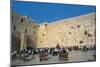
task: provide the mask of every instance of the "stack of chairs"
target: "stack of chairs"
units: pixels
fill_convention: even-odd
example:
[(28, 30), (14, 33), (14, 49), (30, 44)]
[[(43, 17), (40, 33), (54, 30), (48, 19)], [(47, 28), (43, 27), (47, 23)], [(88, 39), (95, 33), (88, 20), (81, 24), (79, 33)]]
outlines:
[(48, 60), (48, 53), (45, 51), (40, 51), (39, 53), (40, 61), (47, 60)]
[(59, 51), (59, 60), (68, 60), (68, 52), (66, 50), (63, 50)]

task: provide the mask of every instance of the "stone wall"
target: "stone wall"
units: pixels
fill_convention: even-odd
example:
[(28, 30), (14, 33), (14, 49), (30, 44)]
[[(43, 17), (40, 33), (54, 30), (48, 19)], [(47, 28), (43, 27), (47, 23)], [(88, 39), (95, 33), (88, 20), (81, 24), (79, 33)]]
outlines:
[[(11, 28), (11, 34), (14, 36), (11, 37), (12, 41), (12, 48), (19, 46), (20, 48), (16, 48), (18, 49), (22, 49), (21, 48), (22, 45), (21, 46), (22, 43), (20, 43), (24, 40), (21, 40), (25, 38), (21, 38), (22, 35), (26, 35), (27, 39), (26, 46), (35, 47), (37, 47), (37, 36), (38, 24), (36, 24), (36, 22), (31, 19), (30, 18), (26, 16), (20, 15), (14, 12), (12, 12), (12, 16), (10, 17), (12, 17)], [(25, 43), (23, 43), (23, 45), (25, 45)], [(18, 41), (19, 41), (19, 42), (18, 43)]]
[(47, 23), (41, 24), (38, 30), (38, 48), (45, 47), (56, 47), (57, 44), (59, 44), (59, 45), (64, 47), (69, 46), (73, 46), (77, 45), (75, 46), (90, 45), (95, 45), (95, 21), (96, 23), (95, 19), (96, 21), (95, 17), (95, 13), (90, 13), (92, 14), (89, 14), (81, 16), (71, 18), (58, 21), (50, 23)]
[[(21, 48), (21, 42), (25, 40), (22, 40), (26, 38), (21, 38), (22, 34), (25, 34), (27, 37), (26, 42), (27, 40), (26, 45), (26, 47), (29, 46), (36, 48), (54, 47), (58, 46), (56, 45), (59, 44), (61, 46), (65, 47), (68, 46), (73, 46), (77, 45), (75, 46), (90, 45), (95, 45), (95, 36), (96, 36), (95, 34), (96, 30), (95, 32), (96, 18), (95, 13), (92, 13), (80, 16), (74, 17), (67, 19), (57, 21), (49, 23), (38, 24), (34, 21), (28, 17), (17, 14), (14, 12), (12, 12), (12, 18), (11, 29), (12, 39), (11, 37), (12, 41), (12, 48), (16, 49)], [(23, 45), (25, 45), (24, 43)]]

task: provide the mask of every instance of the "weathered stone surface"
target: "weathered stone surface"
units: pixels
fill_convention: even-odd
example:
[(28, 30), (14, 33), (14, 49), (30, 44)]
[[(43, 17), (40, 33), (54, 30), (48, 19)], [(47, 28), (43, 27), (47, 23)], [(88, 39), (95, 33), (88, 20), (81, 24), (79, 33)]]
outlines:
[[(80, 16), (67, 19), (62, 20), (49, 23), (45, 23), (41, 24), (40, 25), (35, 22), (31, 20), (27, 17), (19, 15), (13, 12), (12, 15), (12, 23), (11, 28), (12, 34), (18, 38), (19, 38), (20, 42), (22, 41), (21, 39), (21, 35), (22, 33), (27, 34), (27, 46), (35, 47), (37, 48), (52, 47), (56, 47), (57, 44), (59, 44), (59, 45), (64, 47), (69, 46), (73, 46), (78, 45), (76, 46), (89, 45), (95, 45), (95, 32), (96, 18), (95, 13), (88, 14)], [(15, 42), (17, 41), (13, 40), (11, 40)], [(12, 45), (14, 45), (13, 43)]]
[[(50, 23), (47, 23), (40, 25), (39, 29), (38, 30), (38, 47), (56, 47), (57, 44), (60, 44), (60, 46), (64, 46), (64, 47), (68, 46), (72, 46), (79, 45), (77, 46), (86, 45), (94, 45), (95, 43), (95, 21), (96, 23), (95, 18), (95, 13), (90, 13), (92, 14), (89, 14), (81, 16), (71, 18), (67, 19), (54, 22)], [(87, 31), (87, 35), (84, 35), (84, 31)], [(88, 36), (89, 33), (91, 36)], [(81, 44), (80, 42), (81, 40)], [(46, 27), (45, 25), (46, 24)]]
[[(20, 42), (20, 49), (23, 49), (23, 47), (21, 46), (26, 45), (26, 48), (27, 46), (31, 46), (31, 47), (37, 47), (37, 34), (38, 32), (37, 31), (38, 31), (38, 24), (35, 23), (36, 22), (25, 16), (23, 16), (15, 13), (15, 12), (12, 12), (11, 34), (12, 33), (12, 35), (16, 36), (17, 38), (19, 38), (20, 41), (19, 42)], [(14, 37), (11, 38), (13, 43), (14, 42), (14, 43), (11, 44), (16, 47), (17, 45), (16, 45), (17, 43), (16, 42), (17, 42), (17, 39), (16, 40), (13, 40), (14, 39)], [(25, 37), (22, 37), (22, 35), (25, 35)], [(27, 37), (27, 39), (24, 38)], [(22, 39), (24, 39), (23, 41)], [(24, 42), (27, 41), (27, 42)], [(15, 43), (16, 43), (16, 44)], [(17, 48), (18, 49), (18, 48)]]

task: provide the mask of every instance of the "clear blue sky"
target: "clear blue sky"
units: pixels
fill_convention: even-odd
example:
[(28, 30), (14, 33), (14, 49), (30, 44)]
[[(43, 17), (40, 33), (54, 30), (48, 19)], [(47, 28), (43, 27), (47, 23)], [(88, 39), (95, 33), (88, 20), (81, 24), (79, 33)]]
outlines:
[(49, 3), (45, 3), (37, 2), (32, 2), (18, 1), (13, 1), (12, 3), (12, 7), (15, 12), (22, 15), (26, 16), (30, 16), (33, 20), (37, 21), (38, 23), (49, 22), (49, 23), (55, 21), (68, 18), (72, 17), (86, 14), (94, 12), (96, 12), (96, 6), (92, 6), (82, 5), (66, 4), (60, 4), (54, 3), (56, 4), (52, 3), (53, 4)]

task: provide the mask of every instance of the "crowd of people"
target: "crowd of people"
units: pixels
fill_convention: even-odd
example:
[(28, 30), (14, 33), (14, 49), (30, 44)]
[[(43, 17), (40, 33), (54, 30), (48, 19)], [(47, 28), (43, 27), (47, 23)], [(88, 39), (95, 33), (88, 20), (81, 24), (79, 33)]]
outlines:
[[(43, 60), (47, 60), (49, 58), (47, 58), (49, 54), (53, 56), (55, 56), (59, 55), (59, 59), (63, 58), (67, 59), (65, 58), (68, 58), (68, 53), (73, 50), (78, 50), (85, 51), (92, 50), (96, 50), (96, 46), (95, 45), (91, 46), (85, 45), (87, 46), (79, 46), (65, 47), (61, 47), (58, 45), (54, 48), (37, 48), (27, 47), (26, 49), (19, 51), (19, 52), (15, 50), (13, 52), (12, 50), (11, 56), (12, 54), (11, 58), (12, 56), (12, 60), (16, 58), (17, 57), (19, 57), (24, 60), (28, 60), (32, 59), (35, 54), (38, 54), (40, 58), (40, 62), (43, 58)], [(30, 58), (28, 58), (29, 56)], [(30, 57), (30, 56), (31, 56), (32, 57)], [(94, 55), (94, 57), (95, 57), (95, 56)]]

